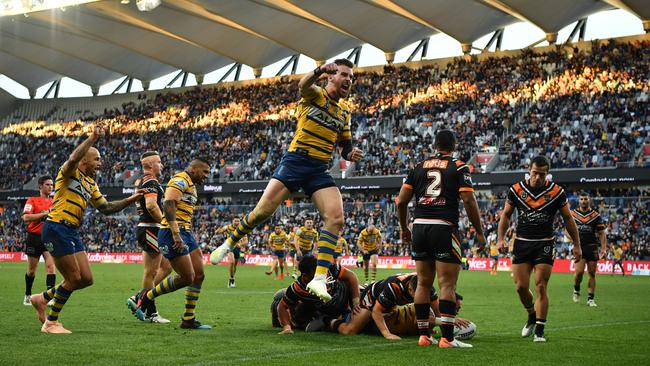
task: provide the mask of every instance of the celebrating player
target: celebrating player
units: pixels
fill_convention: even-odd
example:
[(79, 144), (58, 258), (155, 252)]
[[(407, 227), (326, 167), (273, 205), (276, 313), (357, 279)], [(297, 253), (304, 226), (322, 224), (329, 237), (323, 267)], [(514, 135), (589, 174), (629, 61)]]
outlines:
[[(294, 137), (287, 151), (272, 177), (255, 209), (243, 219), (236, 233), (232, 234), (211, 256), (212, 263), (218, 263), (225, 254), (245, 235), (249, 233), (258, 225), (266, 221), (276, 210), (278, 206), (293, 193), (301, 189), (310, 197), (319, 211), (324, 223), (319, 235), (318, 248), (318, 263), (315, 276), (306, 289), (326, 301), (330, 299), (326, 285), (326, 274), (333, 260), (333, 256), (339, 232), (344, 224), (343, 207), (341, 194), (332, 177), (328, 172), (329, 164), (337, 144), (342, 148), (341, 156), (348, 161), (359, 161), (363, 156), (363, 151), (352, 146), (350, 126), (350, 109), (339, 100), (349, 95), (352, 85), (352, 62), (346, 59), (337, 59), (332, 63), (320, 66), (305, 75), (298, 84), (301, 97), (297, 112), (298, 123)], [(328, 81), (325, 89), (314, 84), (323, 74), (328, 74)]]
[[(571, 213), (564, 189), (558, 185), (546, 179), (550, 169), (550, 163), (545, 156), (537, 156), (532, 160), (529, 171), (530, 178), (516, 183), (510, 187), (498, 227), (498, 242), (501, 249), (507, 245), (505, 237), (514, 209), (518, 211), (516, 230), (516, 237), (512, 253), (512, 271), (520, 301), (528, 312), (528, 319), (521, 333), (522, 337), (529, 337), (535, 329), (534, 342), (545, 342), (544, 329), (547, 317), (549, 303), (547, 291), (554, 261), (554, 240), (553, 225), (556, 214), (559, 210), (563, 218), (565, 226), (573, 242), (574, 261), (580, 261), (582, 256), (580, 239), (577, 227)], [(533, 304), (533, 296), (529, 288), (531, 273), (534, 269), (536, 298)]]
[[(93, 127), (93, 131), (73, 152), (59, 170), (55, 182), (55, 193), (53, 206), (42, 229), (42, 240), (46, 248), (54, 258), (55, 264), (64, 279), (62, 283), (40, 294), (32, 296), (32, 303), (38, 314), (39, 319), (43, 324), (41, 332), (64, 334), (71, 333), (58, 322), (59, 315), (73, 291), (82, 289), (91, 285), (93, 281), (88, 258), (78, 230), (82, 222), (84, 211), (89, 203), (103, 214), (107, 215), (118, 212), (139, 199), (143, 193), (139, 190), (133, 195), (125, 199), (109, 202), (102, 195), (94, 179), (102, 161), (100, 152), (92, 146), (105, 132), (104, 124), (98, 121)], [(47, 303), (54, 298), (54, 302), (47, 312), (47, 320), (45, 314)]]
[(376, 278), (378, 255), (378, 251), (381, 246), (382, 239), (381, 232), (373, 224), (369, 224), (366, 229), (362, 230), (359, 235), (357, 245), (361, 251), (363, 258), (364, 277), (366, 286), (369, 283), (368, 278), (369, 268), (372, 268), (372, 274), (370, 282), (374, 282)]
[(25, 275), (25, 294), (23, 304), (28, 306), (31, 305), (31, 297), (33, 284), (40, 257), (43, 256), (45, 262), (46, 276), (46, 288), (49, 289), (54, 287), (56, 279), (54, 261), (51, 255), (44, 246), (41, 238), (41, 234), (43, 223), (49, 214), (52, 203), (52, 199), (50, 195), (53, 189), (53, 179), (49, 176), (43, 176), (38, 179), (39, 196), (31, 197), (26, 201), (23, 211), (22, 217), (23, 221), (27, 223), (27, 238), (25, 250), (28, 260), (28, 269)]
[[(437, 343), (431, 336), (429, 324), (430, 302), (430, 291), (437, 273), (440, 292), (439, 308), (442, 315), (441, 337), (437, 345), (442, 348), (468, 348), (473, 346), (454, 339), (454, 327), (457, 304), (455, 290), (461, 267), (462, 254), (457, 232), (459, 217), (459, 195), (463, 202), (466, 213), (475, 230), (479, 244), (484, 248), (485, 242), (478, 205), (474, 196), (470, 171), (465, 163), (451, 156), (455, 148), (455, 137), (450, 130), (441, 130), (436, 135), (435, 140), (436, 156), (418, 164), (409, 173), (400, 191), (398, 199), (398, 215), (403, 243), (412, 243), (413, 258), (416, 262), (418, 281), (414, 300), (420, 337), (418, 344), (423, 347)], [(408, 226), (407, 208), (414, 195), (416, 202), (412, 233)]]
[[(286, 249), (288, 244), (288, 236), (284, 230), (282, 230), (282, 225), (275, 225), (274, 231), (269, 235), (268, 246), (271, 251), (273, 259), (271, 270), (265, 274), (269, 275), (275, 272), (275, 279), (280, 280), (284, 279)], [(278, 266), (280, 269), (280, 274), (278, 277)]]
[(199, 329), (204, 330), (211, 329), (210, 325), (202, 324), (195, 318), (195, 311), (204, 278), (204, 271), (201, 251), (192, 233), (192, 218), (197, 199), (197, 192), (195, 184), (199, 184), (206, 179), (210, 171), (210, 166), (207, 160), (200, 158), (195, 158), (189, 164), (185, 171), (175, 174), (168, 183), (165, 191), (164, 214), (158, 236), (158, 245), (161, 252), (170, 262), (171, 266), (177, 274), (168, 276), (139, 299), (135, 314), (140, 320), (144, 320), (151, 301), (160, 295), (167, 294), (187, 286), (185, 293), (185, 309), (180, 327), (184, 329)]
[[(155, 151), (147, 151), (140, 157), (143, 170), (143, 177), (137, 180), (135, 186), (145, 192), (142, 198), (136, 202), (139, 219), (136, 231), (137, 240), (143, 254), (144, 269), (141, 291), (135, 296), (130, 297), (127, 301), (127, 305), (133, 312), (137, 306), (138, 299), (146, 294), (156, 284), (169, 275), (171, 271), (169, 261), (162, 256), (158, 247), (158, 233), (163, 216), (162, 212), (164, 191), (158, 180), (163, 167), (159, 154)], [(154, 301), (151, 301), (145, 312), (145, 319), (153, 323), (167, 324), (171, 322), (158, 314)]]
[[(579, 232), (582, 254), (582, 259), (575, 264), (574, 284), (573, 301), (577, 303), (580, 298), (580, 287), (585, 269), (586, 265), (589, 277), (588, 286), (588, 296), (587, 305), (593, 308), (597, 306), (594, 299), (596, 283), (596, 278), (595, 280), (598, 259), (605, 256), (606, 252), (606, 238), (604, 222), (598, 212), (590, 207), (590, 199), (588, 193), (582, 192), (579, 196), (579, 207), (571, 211)], [(598, 244), (600, 244), (600, 253), (599, 251)]]

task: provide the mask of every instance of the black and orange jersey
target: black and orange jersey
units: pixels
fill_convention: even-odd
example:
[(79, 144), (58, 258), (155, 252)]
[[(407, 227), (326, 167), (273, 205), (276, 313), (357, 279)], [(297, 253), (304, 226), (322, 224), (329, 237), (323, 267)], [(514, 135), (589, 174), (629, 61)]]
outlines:
[(95, 208), (103, 205), (107, 202), (99, 190), (99, 188), (94, 179), (84, 174), (77, 168), (73, 173), (68, 176), (63, 175), (62, 169), (59, 169), (55, 182), (55, 191), (53, 204), (47, 220), (58, 223), (65, 223), (77, 227), (81, 225), (84, 213), (89, 202)]
[(548, 181), (542, 186), (538, 188), (531, 188), (527, 180), (516, 183), (509, 188), (507, 197), (507, 201), (517, 209), (518, 213), (516, 230), (517, 238), (534, 240), (554, 238), (553, 225), (556, 213), (563, 207), (568, 204), (567, 196), (563, 188), (555, 183)]
[(145, 190), (144, 195), (136, 202), (136, 206), (139, 217), (139, 221), (138, 226), (159, 225), (149, 212), (146, 207), (146, 197), (154, 197), (162, 214), (163, 206), (164, 190), (155, 176), (147, 174), (137, 183), (137, 188)]
[[(180, 191), (181, 195), (181, 198), (176, 207), (176, 220), (178, 223), (179, 228), (183, 228), (187, 230), (191, 230), (192, 220), (194, 209), (198, 199), (196, 187), (193, 183), (191, 178), (188, 173), (183, 171), (174, 175), (167, 184), (167, 190), (174, 189)], [(169, 228), (167, 220), (164, 216), (160, 226), (163, 228)]]
[(306, 151), (310, 157), (329, 162), (335, 150), (336, 144), (346, 140), (351, 140), (350, 120), (351, 116), (349, 107), (342, 102), (334, 100), (329, 96), (324, 88), (317, 87), (317, 91), (310, 95), (302, 97), (297, 109), (297, 127), (292, 141), (288, 149), (289, 152)]
[(303, 251), (308, 251), (312, 250), (314, 245), (318, 240), (319, 235), (317, 231), (313, 228), (308, 230), (303, 226), (295, 233), (295, 237), (298, 241), (299, 248)]
[(590, 209), (582, 211), (578, 208), (571, 211), (573, 217), (578, 228), (581, 245), (588, 245), (599, 244), (599, 241), (596, 235), (597, 232), (605, 230), (605, 225), (600, 215), (596, 210)]
[(289, 307), (293, 306), (301, 302), (305, 304), (313, 306), (315, 310), (328, 314), (333, 315), (340, 312), (342, 307), (346, 307), (349, 302), (349, 294), (346, 284), (340, 281), (348, 270), (337, 264), (332, 264), (328, 270), (327, 279), (327, 289), (332, 298), (328, 303), (323, 303), (319, 297), (310, 293), (307, 289), (307, 282), (303, 281), (302, 276), (298, 277), (286, 290), (282, 301)]
[(379, 281), (374, 282), (368, 285), (361, 293), (361, 306), (367, 309), (371, 310), (376, 306), (380, 306), (382, 313), (390, 313), (397, 306), (412, 303), (414, 299), (409, 292), (409, 282), (416, 276), (416, 272), (405, 274), (398, 274)]
[(444, 224), (458, 226), (459, 214), (459, 194), (466, 191), (473, 192), (472, 180), (469, 168), (465, 163), (448, 155), (436, 154), (433, 158), (419, 163), (409, 173), (402, 187), (414, 190), (416, 205), (414, 215), (414, 224)]
[(366, 251), (371, 251), (378, 250), (379, 245), (381, 242), (381, 232), (375, 228), (372, 233), (369, 233), (367, 229), (363, 229), (360, 233), (358, 239), (358, 246)]

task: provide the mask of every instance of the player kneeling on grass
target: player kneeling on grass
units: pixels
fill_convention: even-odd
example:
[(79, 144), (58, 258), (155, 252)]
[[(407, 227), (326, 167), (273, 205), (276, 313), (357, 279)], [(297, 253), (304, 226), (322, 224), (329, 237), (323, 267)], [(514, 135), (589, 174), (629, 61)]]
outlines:
[(316, 295), (311, 294), (307, 289), (307, 285), (314, 277), (317, 266), (317, 258), (312, 256), (304, 256), (299, 263), (300, 276), (287, 288), (279, 302), (275, 305), (277, 310), (277, 322), (282, 328), (281, 334), (292, 334), (295, 327), (301, 324), (306, 327), (307, 323), (312, 320), (324, 316), (331, 318), (337, 318), (346, 313), (358, 314), (360, 310), (359, 304), (360, 300), (360, 295), (358, 279), (354, 273), (336, 264), (331, 265), (328, 272), (327, 288), (332, 300), (324, 302)]

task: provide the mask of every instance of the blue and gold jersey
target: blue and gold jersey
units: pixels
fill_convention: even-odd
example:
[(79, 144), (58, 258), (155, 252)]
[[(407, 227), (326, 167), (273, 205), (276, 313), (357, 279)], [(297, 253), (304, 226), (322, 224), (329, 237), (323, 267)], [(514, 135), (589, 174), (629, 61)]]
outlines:
[(348, 106), (329, 97), (325, 89), (318, 87), (318, 91), (313, 93), (313, 95), (303, 96), (300, 101), (297, 112), (297, 127), (292, 141), (288, 149), (289, 152), (306, 151), (310, 157), (327, 162), (331, 159), (337, 143), (346, 140), (351, 140), (350, 120), (351, 114)]
[(313, 248), (314, 243), (318, 241), (318, 232), (314, 228), (307, 230), (303, 225), (296, 233), (295, 235), (298, 241), (299, 247), (302, 250), (311, 251)]
[[(194, 207), (197, 202), (197, 192), (195, 186), (187, 172), (181, 172), (174, 175), (168, 183), (166, 190), (174, 189), (179, 191), (181, 194), (181, 198), (176, 207), (176, 220), (178, 223), (179, 228), (183, 228), (187, 230), (191, 230), (191, 226)], [(161, 223), (161, 228), (170, 228), (167, 220), (164, 216)]]
[(335, 250), (336, 254), (337, 252), (340, 256), (343, 252), (343, 250), (345, 247), (348, 253), (349, 251), (348, 243), (344, 237), (339, 237), (339, 238), (337, 241), (337, 245)]
[(367, 251), (377, 250), (381, 239), (381, 232), (375, 228), (372, 233), (369, 233), (367, 229), (363, 229), (360, 234), (358, 240), (358, 245), (362, 248)]
[(285, 231), (281, 231), (281, 233), (277, 234), (273, 231), (269, 236), (269, 243), (270, 247), (274, 250), (285, 250), (289, 238)]
[(55, 193), (51, 211), (48, 216), (47, 220), (58, 223), (66, 223), (75, 226), (80, 226), (83, 219), (84, 212), (89, 202), (94, 207), (99, 207), (106, 203), (106, 199), (102, 195), (94, 179), (84, 174), (78, 168), (69, 176), (63, 176), (63, 169), (59, 169), (55, 182)]

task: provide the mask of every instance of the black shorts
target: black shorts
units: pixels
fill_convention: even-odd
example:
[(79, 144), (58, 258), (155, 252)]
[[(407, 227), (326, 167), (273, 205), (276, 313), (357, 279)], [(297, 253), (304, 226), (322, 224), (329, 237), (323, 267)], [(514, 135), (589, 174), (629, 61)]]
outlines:
[(582, 254), (582, 259), (583, 259), (588, 262), (597, 261), (599, 260), (598, 246), (596, 245), (584, 245), (586, 246), (581, 246)]
[(136, 232), (137, 241), (142, 250), (145, 252), (153, 254), (159, 254), (160, 252), (158, 245), (158, 237), (159, 227), (146, 227), (138, 226)]
[(47, 251), (47, 250), (43, 244), (40, 234), (34, 234), (28, 232), (26, 242), (25, 250), (25, 254), (30, 257), (40, 258), (43, 253)]
[(448, 263), (452, 263), (461, 264), (462, 252), (460, 247), (461, 245), (457, 235), (456, 228), (450, 225), (424, 224), (414, 224), (412, 232), (412, 258), (417, 261), (432, 260)]
[(512, 264), (519, 264), (528, 263), (533, 265), (542, 264), (546, 264), (553, 265), (554, 261), (554, 248), (555, 244), (554, 240), (537, 240), (533, 241), (516, 239), (513, 246)]
[(372, 250), (364, 254), (363, 255), (363, 260), (366, 261), (370, 260), (371, 256), (374, 255), (378, 255), (378, 251), (376, 250)]

